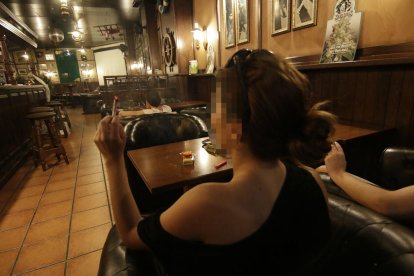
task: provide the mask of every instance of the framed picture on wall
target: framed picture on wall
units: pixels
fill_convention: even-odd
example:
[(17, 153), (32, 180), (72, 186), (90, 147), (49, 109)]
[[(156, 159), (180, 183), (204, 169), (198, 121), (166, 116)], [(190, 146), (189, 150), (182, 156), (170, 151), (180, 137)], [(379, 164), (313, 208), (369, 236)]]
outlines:
[(249, 41), (249, 9), (248, 0), (236, 0), (236, 36), (237, 44), (241, 44), (246, 43)]
[(225, 32), (224, 44), (226, 48), (233, 47), (235, 46), (235, 23), (234, 0), (223, 0), (223, 8), (224, 24)]
[(316, 25), (317, 15), (317, 10), (318, 0), (292, 0), (292, 29), (294, 30), (307, 27), (314, 26)]
[(288, 32), (290, 31), (291, 19), (291, 0), (272, 0), (272, 14), (271, 18), (272, 22), (272, 35), (276, 35)]
[(27, 69), (21, 68), (20, 68), (17, 70), (19, 75), (27, 75), (28, 71), (27, 73)]

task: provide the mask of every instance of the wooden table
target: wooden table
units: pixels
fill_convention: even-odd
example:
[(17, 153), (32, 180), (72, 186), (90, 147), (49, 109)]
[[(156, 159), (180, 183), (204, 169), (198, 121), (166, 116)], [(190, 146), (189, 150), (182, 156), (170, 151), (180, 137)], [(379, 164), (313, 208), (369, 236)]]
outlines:
[[(208, 153), (202, 146), (202, 142), (205, 138), (197, 139), (145, 148), (129, 151), (128, 156), (151, 192), (152, 193), (157, 193), (174, 188), (182, 188), (186, 186), (193, 186), (205, 182), (214, 181), (225, 178), (230, 178), (232, 174), (232, 160), (228, 159), (226, 165), (218, 169), (213, 167), (223, 159), (222, 157), (214, 156)], [(368, 129), (338, 124), (336, 127), (335, 141), (339, 139), (348, 143), (359, 138), (380, 132), (381, 130)], [(179, 153), (186, 150), (191, 150), (195, 155), (195, 160), (194, 165), (182, 165), (182, 158)]]
[[(232, 175), (232, 160), (228, 158), (227, 164), (218, 169), (213, 166), (225, 159), (221, 157), (209, 154), (202, 146), (202, 141), (208, 138), (200, 138), (191, 140), (128, 151), (128, 156), (151, 192), (156, 193), (175, 188), (180, 188), (228, 177)], [(195, 160), (193, 165), (183, 165), (180, 153), (186, 150), (191, 150), (195, 156)]]
[(179, 111), (186, 108), (200, 107), (208, 105), (207, 104), (207, 102), (203, 101), (181, 101), (183, 102), (169, 103), (165, 103), (171, 107), (173, 111)]
[[(173, 112), (178, 112), (183, 109), (187, 108), (198, 107), (206, 106), (208, 102), (202, 101), (181, 101), (183, 102), (167, 103), (165, 104), (169, 106), (170, 106)], [(141, 111), (145, 108), (143, 107), (137, 107), (139, 108), (126, 109), (122, 109), (122, 116), (128, 116), (140, 115), (144, 114)]]
[(335, 132), (333, 136), (334, 140), (337, 141), (339, 140), (348, 141), (353, 139), (362, 137), (377, 133), (381, 131), (382, 130), (376, 129), (370, 129), (358, 127), (347, 125), (342, 124), (339, 124), (335, 125)]

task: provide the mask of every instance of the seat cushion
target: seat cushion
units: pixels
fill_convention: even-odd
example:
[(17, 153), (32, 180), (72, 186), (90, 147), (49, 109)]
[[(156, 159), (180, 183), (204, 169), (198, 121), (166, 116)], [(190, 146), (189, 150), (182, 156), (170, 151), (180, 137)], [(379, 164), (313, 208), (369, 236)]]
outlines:
[(165, 275), (161, 266), (156, 259), (150, 252), (146, 251), (131, 250), (126, 248), (123, 244), (119, 232), (114, 224), (109, 232), (101, 254), (98, 276), (128, 275), (156, 276)]

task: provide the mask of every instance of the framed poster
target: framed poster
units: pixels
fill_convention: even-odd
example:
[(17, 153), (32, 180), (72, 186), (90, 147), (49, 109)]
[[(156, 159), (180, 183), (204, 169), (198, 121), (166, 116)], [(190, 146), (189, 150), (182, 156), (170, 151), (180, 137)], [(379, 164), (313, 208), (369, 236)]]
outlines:
[(234, 0), (223, 0), (223, 10), (225, 34), (224, 42), (225, 48), (227, 48), (235, 46), (235, 30), (234, 25), (235, 27), (234, 6)]
[(20, 68), (17, 70), (19, 75), (27, 75), (28, 74), (27, 69), (21, 68)]
[(356, 12), (355, 5), (355, 0), (337, 0), (334, 10), (334, 15), (332, 19), (327, 22), (325, 41), (320, 60), (320, 63), (333, 63), (350, 61), (354, 60), (359, 40), (361, 26), (362, 12)]
[(291, 0), (272, 0), (272, 14), (271, 18), (272, 22), (272, 35), (276, 35), (288, 32), (290, 31), (291, 13)]
[(249, 11), (248, 0), (236, 0), (236, 36), (237, 44), (241, 44), (249, 42)]
[(317, 8), (318, 0), (292, 0), (292, 29), (294, 30), (307, 27), (314, 26), (316, 25), (317, 15)]

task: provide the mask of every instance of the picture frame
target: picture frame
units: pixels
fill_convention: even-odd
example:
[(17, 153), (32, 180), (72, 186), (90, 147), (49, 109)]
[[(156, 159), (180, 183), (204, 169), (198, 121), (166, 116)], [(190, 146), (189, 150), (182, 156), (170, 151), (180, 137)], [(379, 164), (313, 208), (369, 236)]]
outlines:
[(271, 17), (272, 23), (272, 36), (282, 34), (290, 31), (291, 29), (291, 0), (272, 0), (272, 7), (271, 5), (272, 13)]
[(315, 26), (317, 22), (317, 16), (318, 0), (292, 0), (292, 30), (295, 30), (308, 27)]
[(247, 0), (236, 0), (236, 8), (235, 6), (236, 12), (236, 41), (237, 45), (243, 44), (249, 42), (249, 1)]
[(234, 1), (236, 0), (223, 0), (223, 6), (224, 26), (224, 30), (225, 28), (224, 35), (224, 44), (225, 48), (228, 48), (233, 47), (236, 45), (235, 32), (235, 10)]
[(27, 69), (23, 68), (18, 68), (18, 70), (17, 70), (19, 75), (27, 75), (28, 74)]

